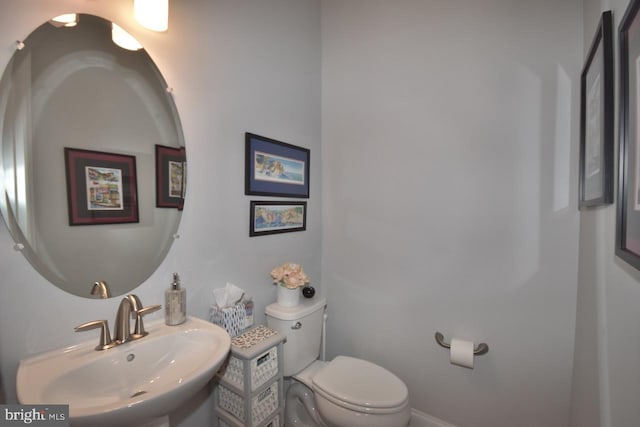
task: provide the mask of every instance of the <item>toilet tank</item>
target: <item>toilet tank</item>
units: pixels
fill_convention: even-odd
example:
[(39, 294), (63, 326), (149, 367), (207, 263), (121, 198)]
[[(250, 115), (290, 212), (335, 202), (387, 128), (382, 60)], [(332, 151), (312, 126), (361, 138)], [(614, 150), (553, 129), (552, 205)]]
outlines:
[(283, 307), (276, 303), (271, 304), (266, 307), (267, 326), (287, 337), (283, 347), (284, 358), (283, 356), (284, 376), (291, 376), (301, 371), (317, 359), (319, 355), (322, 336), (323, 320), (326, 304), (326, 299), (322, 298), (305, 299), (297, 307)]

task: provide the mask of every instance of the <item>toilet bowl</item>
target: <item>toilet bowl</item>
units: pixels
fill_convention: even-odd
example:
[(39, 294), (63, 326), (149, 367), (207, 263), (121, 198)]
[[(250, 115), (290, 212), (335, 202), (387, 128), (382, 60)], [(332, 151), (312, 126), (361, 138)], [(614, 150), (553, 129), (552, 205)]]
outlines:
[(286, 394), (285, 413), (285, 425), (304, 427), (406, 427), (410, 420), (410, 411), (407, 387), (399, 378), (384, 368), (366, 360), (344, 356), (338, 356), (328, 363), (316, 359), (319, 353), (326, 300), (320, 299), (316, 301), (308, 301), (297, 307), (286, 308), (273, 304), (267, 307), (267, 323), (269, 327), (284, 334), (288, 338), (283, 347), (284, 359), (284, 375), (290, 377), (292, 381)]
[(292, 377), (294, 381), (287, 392), (286, 401), (285, 424), (304, 427), (406, 427), (410, 419), (410, 409), (408, 399), (408, 390), (402, 381), (384, 368), (364, 360), (350, 357), (339, 356), (329, 363), (317, 361), (299, 374)]

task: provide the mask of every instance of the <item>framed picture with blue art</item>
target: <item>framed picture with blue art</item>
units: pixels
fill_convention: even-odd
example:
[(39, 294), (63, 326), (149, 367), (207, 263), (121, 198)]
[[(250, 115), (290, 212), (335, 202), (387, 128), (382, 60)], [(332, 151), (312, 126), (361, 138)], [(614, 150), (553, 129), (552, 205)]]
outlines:
[(309, 188), (310, 150), (308, 149), (250, 133), (245, 133), (245, 195), (253, 195), (300, 198), (309, 198)]
[(273, 234), (300, 231), (306, 230), (306, 220), (307, 202), (297, 201), (251, 201), (250, 209), (250, 237)]

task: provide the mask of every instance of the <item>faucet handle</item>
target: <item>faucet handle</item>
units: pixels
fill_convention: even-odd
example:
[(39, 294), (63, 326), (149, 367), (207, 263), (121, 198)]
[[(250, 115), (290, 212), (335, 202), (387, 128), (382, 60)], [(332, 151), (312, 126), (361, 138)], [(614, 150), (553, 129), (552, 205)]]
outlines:
[(160, 310), (162, 307), (161, 305), (151, 305), (153, 306), (148, 306), (136, 311), (136, 314), (142, 316), (149, 314), (156, 311)]
[(99, 328), (101, 329), (99, 345), (94, 348), (97, 350), (105, 350), (113, 347), (117, 345), (117, 342), (112, 341), (109, 329), (107, 320), (95, 320), (76, 326), (74, 329), (75, 332), (85, 331)]
[(133, 336), (135, 338), (140, 338), (147, 335), (149, 333), (145, 331), (143, 321), (143, 316), (152, 313), (161, 309), (161, 305), (153, 305), (151, 306), (145, 307), (135, 311), (136, 319)]

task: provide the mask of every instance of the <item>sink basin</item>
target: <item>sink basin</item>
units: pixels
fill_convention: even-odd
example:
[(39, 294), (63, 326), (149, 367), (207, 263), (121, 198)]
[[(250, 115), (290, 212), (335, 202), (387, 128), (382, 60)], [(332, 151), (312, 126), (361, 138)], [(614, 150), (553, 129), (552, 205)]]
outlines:
[(145, 337), (104, 351), (96, 351), (97, 337), (78, 345), (48, 352), (20, 361), (17, 374), (17, 395), (21, 404), (69, 404), (69, 413), (72, 426), (84, 427), (115, 426), (131, 426), (169, 413), (188, 400), (208, 383), (225, 359), (230, 349), (230, 338), (226, 331), (218, 326), (200, 319), (190, 317), (180, 326), (166, 326), (162, 320), (148, 323), (146, 330), (150, 333)]

